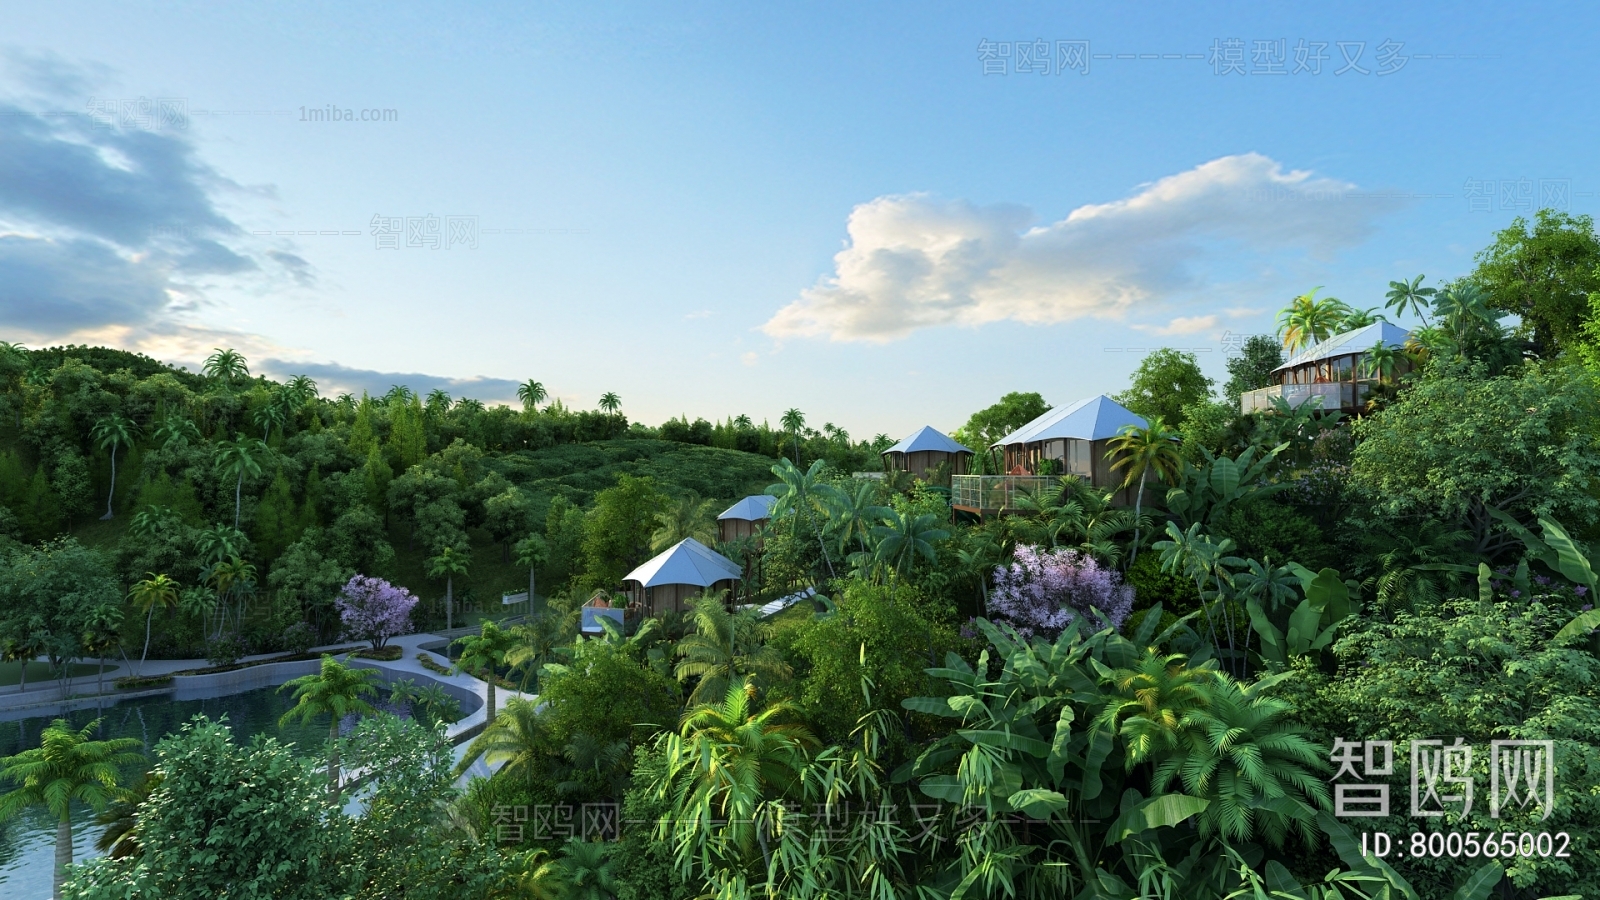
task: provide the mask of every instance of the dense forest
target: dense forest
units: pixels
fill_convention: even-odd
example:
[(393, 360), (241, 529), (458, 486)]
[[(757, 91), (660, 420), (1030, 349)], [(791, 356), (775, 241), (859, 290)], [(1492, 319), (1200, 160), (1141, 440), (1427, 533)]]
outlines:
[[(421, 593), (415, 626), (438, 628), (452, 603), (496, 611), (500, 593), (540, 585), (537, 616), (467, 638), (463, 666), (539, 694), (510, 702), (467, 750), (504, 767), (458, 792), (438, 737), (413, 724), (369, 716), (342, 752), (411, 775), (377, 779), (378, 808), (395, 814), (354, 821), (309, 799), (327, 787), (319, 768), (271, 742), (235, 747), (223, 728), (200, 724), (158, 748), (159, 783), (125, 811), (144, 850), (77, 871), (69, 897), (207, 897), (250, 884), (251, 896), (745, 898), (1544, 898), (1588, 895), (1600, 870), (1600, 618), (1592, 606), (1600, 575), (1600, 240), (1588, 219), (1547, 212), (1507, 227), (1458, 279), (1397, 279), (1356, 303), (1306, 292), (1281, 311), (1278, 340), (1252, 339), (1231, 359), (1221, 391), (1186, 352), (1151, 353), (1116, 399), (1146, 420), (1113, 441), (1118, 484), (1060, 475), (1001, 515), (979, 518), (952, 510), (948, 470), (920, 479), (881, 470), (882, 434), (864, 442), (791, 409), (776, 429), (740, 416), (639, 426), (609, 394), (596, 411), (570, 411), (527, 383), (520, 409), (394, 389), (386, 397), (321, 397), (310, 381), (252, 378), (239, 355), (220, 350), (198, 375), (110, 349), (7, 347), (0, 359), (0, 516), (8, 547), (0, 584), (6, 653), (68, 661), (139, 646), (154, 608), (151, 654), (232, 656), (291, 645), (294, 628), (338, 637), (334, 600), (351, 574), (380, 575)], [(763, 490), (777, 503), (758, 540), (718, 546), (750, 573), (735, 593), (588, 639), (577, 634), (578, 606), (658, 549), (691, 535), (715, 543), (712, 519), (727, 501)], [(1359, 347), (1366, 402), (1350, 414), (1284, 403), (1247, 415), (1238, 402), (1290, 354), (1384, 318), (1412, 322), (1404, 346)], [(280, 832), (254, 842), (224, 828), (216, 850), (240, 875), (188, 869), (178, 849), (200, 840), (175, 810), (192, 803), (231, 823), (219, 798), (249, 773)], [(1017, 391), (968, 416), (955, 436), (977, 449), (1072, 397)], [(819, 595), (767, 619), (747, 605), (810, 585)], [(170, 602), (124, 600), (158, 576), (171, 580)]]

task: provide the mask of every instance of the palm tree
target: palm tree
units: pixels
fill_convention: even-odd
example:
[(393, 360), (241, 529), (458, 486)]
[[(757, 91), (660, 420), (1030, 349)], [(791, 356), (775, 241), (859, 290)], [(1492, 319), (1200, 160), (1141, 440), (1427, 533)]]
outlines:
[(202, 565), (208, 568), (225, 559), (242, 555), (248, 539), (241, 530), (224, 524), (218, 524), (209, 528), (198, 531), (195, 536), (195, 550), (200, 554)]
[(262, 470), (261, 462), (268, 449), (262, 441), (237, 434), (237, 440), (220, 442), (215, 455), (215, 467), (225, 476), (236, 477), (236, 510), (234, 528), (238, 530), (242, 504), (242, 480), (247, 474), (253, 477), (261, 475)]
[(546, 388), (538, 381), (530, 379), (518, 387), (516, 394), (523, 404), (526, 411), (531, 412), (535, 411), (538, 405), (546, 400), (548, 396)]
[(598, 841), (569, 840), (561, 849), (562, 856), (555, 864), (563, 885), (564, 900), (612, 900), (621, 886), (613, 870), (611, 861), (608, 857), (609, 844)]
[(497, 717), (469, 745), (454, 771), (459, 776), (481, 757), (491, 767), (503, 763), (495, 774), (509, 777), (518, 773), (531, 785), (539, 777), (547, 753), (544, 720), (540, 715), (538, 702), (514, 696)]
[(451, 546), (446, 546), (435, 556), (426, 561), (428, 568), (427, 575), (432, 578), (445, 577), (447, 581), (446, 609), (447, 613), (447, 630), (453, 628), (453, 578), (458, 575), (465, 576), (470, 568), (470, 557)]
[(114, 497), (116, 481), (116, 456), (119, 446), (126, 444), (131, 445), (138, 429), (135, 424), (117, 413), (113, 413), (95, 423), (91, 435), (100, 449), (109, 449), (111, 466), (110, 490), (108, 494), (107, 511), (101, 520), (109, 520), (113, 517), (112, 502)]
[(831, 527), (838, 541), (841, 554), (846, 553), (848, 543), (853, 537), (857, 542), (859, 552), (867, 552), (866, 538), (873, 524), (882, 521), (891, 510), (877, 503), (877, 486), (872, 480), (862, 480), (853, 491), (841, 490), (831, 497)]
[(522, 669), (521, 687), (526, 690), (529, 677), (539, 672), (557, 648), (567, 643), (567, 634), (559, 617), (547, 612), (511, 629), (519, 643), (506, 652), (505, 662), (514, 669)]
[(1419, 287), (1425, 276), (1420, 274), (1410, 281), (1390, 281), (1390, 289), (1386, 294), (1386, 308), (1393, 309), (1397, 315), (1404, 315), (1408, 310), (1422, 318), (1425, 326), (1428, 322), (1428, 315), (1436, 289)]
[(289, 410), (275, 397), (274, 400), (258, 408), (254, 414), (253, 418), (256, 425), (263, 429), (263, 442), (270, 440), (270, 434), (273, 427), (278, 426), (281, 431), (289, 416)]
[(296, 400), (296, 407), (303, 405), (308, 401), (317, 397), (319, 392), (315, 380), (306, 375), (293, 376), (285, 386), (286, 392)]
[(1292, 352), (1308, 345), (1318, 343), (1330, 337), (1349, 309), (1342, 301), (1332, 297), (1319, 299), (1315, 296), (1320, 286), (1305, 294), (1295, 297), (1287, 307), (1279, 313), (1278, 320), (1284, 348)]
[(436, 388), (430, 392), (427, 398), (427, 406), (430, 411), (435, 410), (447, 411), (451, 404), (451, 398), (449, 394), (443, 390)]
[(754, 428), (751, 418), (745, 414), (740, 414), (733, 419), (733, 423), (734, 427), (742, 430)]
[(1399, 359), (1399, 354), (1396, 349), (1385, 344), (1380, 340), (1371, 348), (1366, 351), (1364, 358), (1364, 364), (1369, 376), (1382, 380), (1393, 376)]
[(487, 722), (492, 724), (496, 715), (496, 684), (498, 677), (496, 669), (506, 661), (507, 652), (513, 649), (517, 642), (516, 635), (499, 627), (494, 621), (483, 621), (479, 635), (462, 637), (455, 641), (462, 649), (455, 666), (456, 672), (465, 672), (479, 676), (487, 684)]
[[(1166, 482), (1175, 481), (1181, 466), (1181, 456), (1177, 448), (1178, 435), (1166, 427), (1161, 417), (1155, 417), (1143, 428), (1131, 425), (1124, 427), (1118, 435), (1108, 442), (1108, 456), (1113, 457), (1112, 470), (1127, 469), (1121, 488), (1125, 488), (1138, 481), (1134, 513), (1136, 522), (1142, 516), (1142, 500), (1148, 475), (1153, 471), (1159, 480)], [(1140, 543), (1140, 529), (1136, 523), (1133, 545), (1128, 564), (1135, 562)]]
[(161, 441), (164, 449), (180, 448), (193, 443), (199, 443), (202, 439), (198, 426), (192, 421), (181, 416), (169, 415), (154, 432), (154, 437)]
[(236, 613), (236, 628), (242, 630), (244, 619), (244, 599), (255, 592), (257, 570), (252, 564), (236, 555), (224, 561), (217, 561), (204, 572), (204, 580), (212, 586), (217, 594), (219, 615), (216, 634), (220, 636), (228, 608), (225, 601), (230, 597), (238, 601)]
[(699, 682), (689, 698), (689, 705), (707, 702), (726, 693), (730, 686), (746, 682), (768, 684), (789, 678), (790, 670), (778, 652), (764, 643), (770, 628), (760, 618), (759, 611), (752, 609), (729, 612), (719, 595), (707, 594), (693, 600), (692, 621), (695, 631), (679, 642), (676, 652), (681, 658), (675, 669), (676, 677), (682, 682), (698, 676)]
[(0, 797), (0, 821), (7, 820), (29, 807), (42, 806), (57, 818), (53, 896), (60, 899), (66, 870), (73, 860), (71, 804), (80, 801), (98, 812), (115, 800), (127, 797), (123, 769), (144, 763), (144, 755), (133, 751), (141, 742), (131, 737), (99, 741), (89, 739), (103, 721), (98, 718), (80, 730), (73, 730), (65, 720), (57, 719), (41, 733), (40, 747), (0, 759), (0, 779), (18, 786)]
[(717, 531), (713, 501), (700, 498), (698, 494), (692, 490), (670, 503), (667, 509), (657, 515), (658, 528), (651, 537), (651, 548), (653, 552), (661, 552), (690, 537), (708, 545), (716, 541)]
[(919, 555), (931, 563), (939, 559), (932, 546), (950, 536), (950, 531), (939, 527), (939, 517), (930, 512), (909, 516), (891, 509), (881, 525), (872, 525), (872, 536), (877, 538), (877, 545), (873, 550), (874, 562), (892, 572), (896, 578), (903, 578), (910, 573)]
[(600, 397), (599, 408), (609, 414), (616, 414), (620, 409), (620, 398), (615, 392), (607, 392)]
[(134, 858), (143, 854), (143, 848), (138, 836), (138, 812), (140, 805), (149, 798), (165, 779), (158, 771), (148, 771), (133, 786), (126, 797), (116, 799), (94, 817), (94, 823), (105, 828), (93, 845), (96, 849), (114, 859)]
[(801, 429), (805, 426), (805, 415), (796, 408), (789, 408), (780, 419), (781, 426), (790, 432), (794, 437), (795, 455), (794, 463), (797, 467), (800, 460), (799, 438)]
[(347, 667), (325, 653), (322, 658), (320, 672), (291, 680), (280, 687), (280, 691), (293, 689), (296, 705), (279, 718), (279, 727), (296, 720), (309, 724), (312, 719), (322, 715), (330, 716), (328, 778), (330, 796), (336, 806), (340, 791), (340, 778), (338, 741), (340, 721), (346, 716), (372, 714), (377, 710), (363, 698), (376, 694), (377, 689), (374, 683), (378, 676), (377, 671)]
[(1340, 321), (1334, 329), (1335, 333), (1342, 333), (1364, 327), (1380, 321), (1388, 321), (1383, 315), (1377, 312), (1377, 306), (1364, 309), (1348, 308)]
[[(158, 607), (167, 608), (176, 607), (179, 599), (179, 585), (165, 574), (147, 573), (147, 578), (135, 584), (129, 593), (129, 597), (136, 607), (145, 609), (147, 613), (146, 637), (140, 663), (140, 670), (147, 657), (151, 625), (154, 609)], [(139, 669), (135, 669), (135, 675), (139, 675)]]
[(833, 573), (831, 558), (820, 527), (814, 518), (817, 506), (825, 502), (832, 496), (823, 480), (823, 460), (815, 460), (807, 470), (802, 471), (790, 460), (781, 459), (771, 470), (780, 479), (778, 483), (768, 486), (766, 493), (775, 496), (777, 500), (773, 507), (772, 516), (774, 520), (786, 516), (791, 516), (791, 534), (795, 533), (803, 523), (814, 531), (831, 577)]
[(528, 569), (529, 583), (527, 614), (532, 615), (534, 607), (536, 568), (548, 561), (549, 547), (544, 537), (536, 534), (531, 534), (514, 545), (515, 560), (517, 564)]
[(221, 381), (229, 388), (235, 380), (249, 376), (245, 356), (232, 349), (214, 348), (214, 353), (203, 362), (202, 374)]
[(754, 684), (730, 684), (720, 702), (694, 705), (683, 715), (678, 732), (664, 735), (659, 746), (666, 760), (666, 777), (662, 780), (657, 799), (672, 804), (671, 817), (679, 846), (705, 839), (718, 822), (725, 823), (723, 835), (749, 859), (753, 858), (755, 841), (762, 842), (762, 855), (770, 860), (765, 844), (764, 823), (758, 822), (764, 801), (790, 795), (796, 788), (810, 751), (820, 743), (805, 726), (780, 722), (795, 711), (787, 702), (779, 702), (757, 712)]

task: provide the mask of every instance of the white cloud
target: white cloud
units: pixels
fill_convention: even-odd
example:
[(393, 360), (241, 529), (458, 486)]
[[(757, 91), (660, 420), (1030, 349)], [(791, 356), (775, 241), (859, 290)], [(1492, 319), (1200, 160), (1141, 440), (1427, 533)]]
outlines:
[(1137, 324), (1130, 326), (1137, 330), (1164, 336), (1193, 334), (1214, 329), (1218, 325), (1219, 318), (1216, 314), (1173, 318), (1166, 326), (1157, 326), (1142, 324)]
[(1028, 208), (1011, 205), (979, 206), (963, 201), (941, 201), (925, 194), (884, 196), (854, 208), (848, 222), (849, 244), (835, 256), (835, 270), (775, 314), (762, 328), (774, 338), (825, 336), (836, 341), (888, 342), (923, 328), (947, 325), (975, 326), (1006, 319), (1031, 324), (1059, 323), (1087, 316), (1117, 319), (1133, 311), (1146, 311), (1203, 287), (1205, 279), (1198, 271), (1208, 262), (1291, 252), (1324, 256), (1369, 237), (1376, 217), (1395, 208), (1398, 201), (1351, 195), (1357, 186), (1300, 170), (1285, 171), (1281, 164), (1256, 152), (1220, 158), (1140, 187), (1128, 199), (1080, 207), (1058, 222), (1029, 227), (1035, 217)]

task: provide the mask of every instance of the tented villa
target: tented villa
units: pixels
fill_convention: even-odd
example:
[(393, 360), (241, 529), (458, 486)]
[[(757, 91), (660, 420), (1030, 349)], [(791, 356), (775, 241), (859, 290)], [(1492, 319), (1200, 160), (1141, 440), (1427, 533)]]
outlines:
[[(1391, 349), (1401, 349), (1409, 337), (1408, 331), (1390, 323), (1380, 321), (1332, 337), (1296, 354), (1273, 372), (1274, 385), (1243, 393), (1241, 397), (1241, 411), (1247, 414), (1272, 410), (1274, 398), (1282, 398), (1293, 408), (1309, 402), (1319, 403), (1321, 409), (1355, 413), (1364, 409), (1370, 386), (1375, 377), (1365, 362), (1366, 353), (1379, 344)], [(1396, 376), (1409, 369), (1409, 362), (1402, 357), (1396, 359)]]
[(624, 576), (625, 593), (629, 596), (630, 606), (637, 604), (645, 616), (656, 616), (668, 610), (684, 611), (692, 598), (703, 591), (733, 590), (742, 574), (739, 565), (692, 538), (686, 538)]
[(764, 523), (769, 520), (776, 498), (769, 495), (752, 495), (739, 500), (718, 516), (718, 541), (725, 544), (739, 539), (755, 537)]
[(908, 472), (919, 479), (945, 462), (949, 464), (949, 472), (953, 475), (965, 475), (969, 469), (968, 463), (974, 454), (972, 450), (962, 445), (930, 426), (925, 426), (887, 449), (882, 454), (888, 469)]
[[(1016, 509), (1020, 491), (1046, 490), (1058, 475), (1076, 474), (1098, 488), (1112, 488), (1122, 483), (1123, 475), (1112, 468), (1113, 460), (1106, 458), (1109, 442), (1128, 426), (1145, 427), (1146, 421), (1107, 396), (1101, 395), (1051, 410), (995, 443), (989, 451), (1005, 474), (996, 476), (967, 475), (952, 479), (952, 505), (957, 509), (985, 517)], [(1118, 504), (1132, 505), (1132, 488), (1120, 490), (1114, 499)]]

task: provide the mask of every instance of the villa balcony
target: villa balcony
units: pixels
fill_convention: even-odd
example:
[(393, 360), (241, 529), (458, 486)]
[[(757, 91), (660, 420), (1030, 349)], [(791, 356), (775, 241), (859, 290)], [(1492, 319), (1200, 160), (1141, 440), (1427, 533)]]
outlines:
[(1282, 397), (1292, 408), (1297, 408), (1309, 402), (1314, 403), (1322, 410), (1338, 410), (1348, 413), (1364, 408), (1369, 385), (1358, 382), (1324, 382), (1320, 383), (1275, 385), (1243, 393), (1240, 400), (1242, 413), (1246, 414), (1271, 411), (1274, 407), (1274, 399)]
[(1018, 510), (1024, 492), (1042, 492), (1058, 482), (1058, 477), (1027, 475), (954, 475), (951, 479), (951, 503), (954, 508), (985, 517)]

